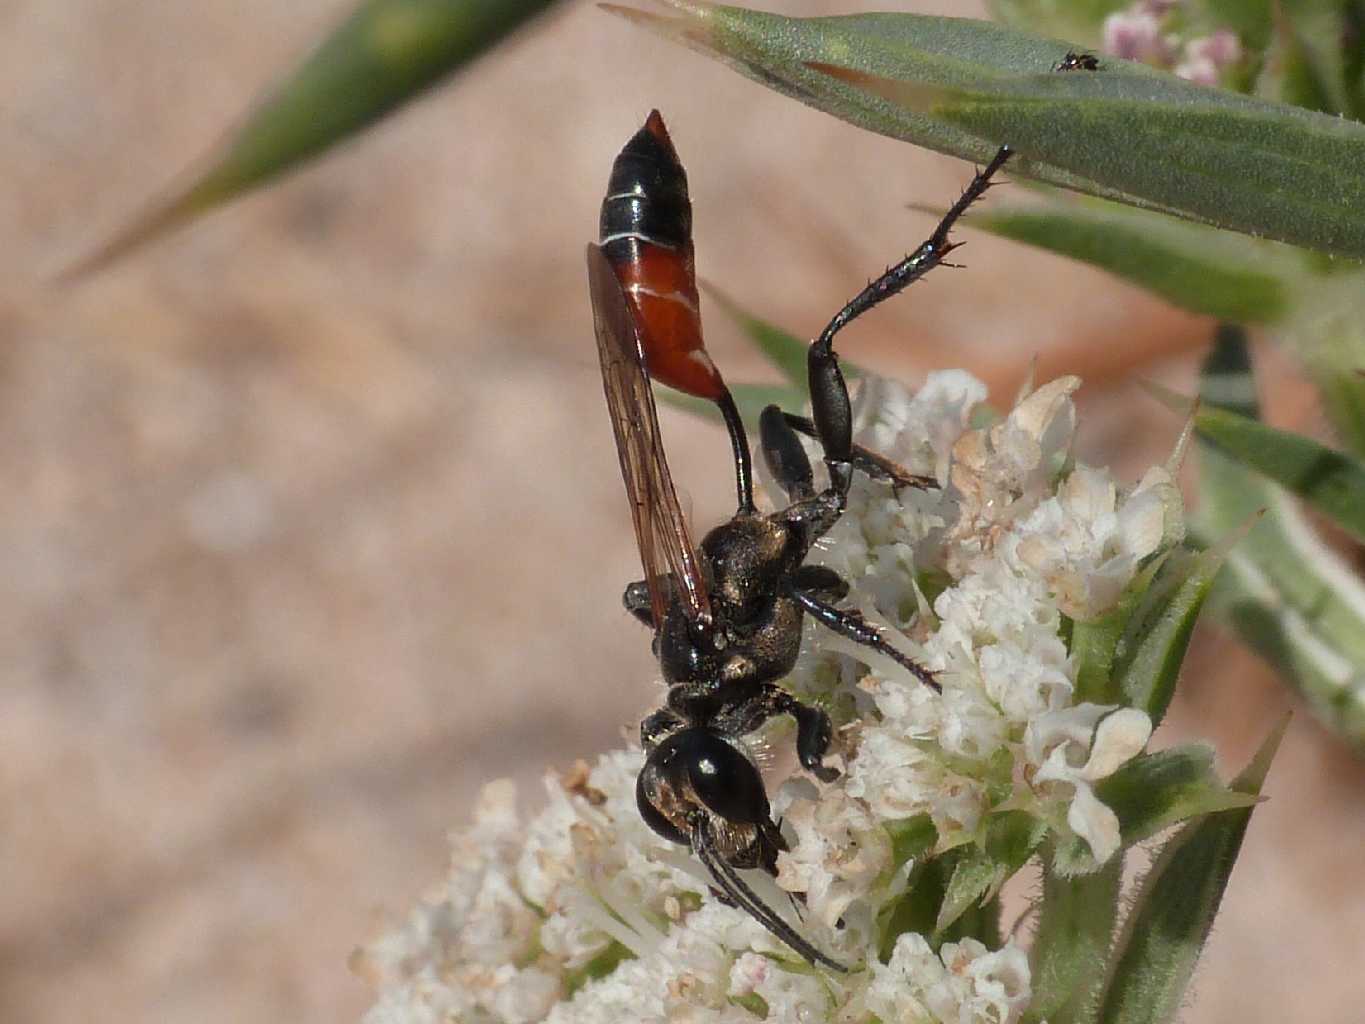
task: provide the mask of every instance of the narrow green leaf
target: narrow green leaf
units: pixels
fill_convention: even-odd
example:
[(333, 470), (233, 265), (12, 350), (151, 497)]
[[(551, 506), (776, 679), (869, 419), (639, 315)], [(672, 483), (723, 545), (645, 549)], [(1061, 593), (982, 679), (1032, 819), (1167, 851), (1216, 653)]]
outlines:
[(1116, 676), (1125, 704), (1146, 711), (1155, 725), (1160, 722), (1170, 701), (1196, 619), (1212, 584), (1229, 552), (1250, 527), (1250, 522), (1213, 547), (1201, 552), (1177, 551), (1163, 564), (1140, 610), (1130, 618), (1121, 661), (1116, 667)]
[(1037, 928), (1030, 951), (1033, 996), (1024, 1018), (1025, 1024), (1082, 1024), (1093, 1018), (1093, 996), (1100, 985), (1118, 914), (1123, 857), (1120, 852), (1095, 873), (1066, 879), (1049, 870), (1045, 871)]
[(1076, 621), (1072, 623), (1070, 652), (1077, 665), (1075, 703), (1111, 704), (1119, 702), (1121, 696), (1114, 670), (1121, 641), (1128, 629), (1131, 618), (1140, 606), (1156, 574), (1164, 562), (1163, 558), (1148, 564), (1136, 575), (1115, 607), (1103, 616), (1091, 621)]
[(961, 942), (965, 937), (974, 939), (991, 949), (999, 948), (1002, 944), (1000, 929), (1001, 903), (997, 895), (971, 907), (950, 926), (934, 935), (931, 944), (936, 950), (945, 942)]
[(1026, 863), (1048, 832), (1045, 823), (1023, 811), (1010, 811), (991, 816), (987, 821), (984, 836), (979, 845), (965, 847), (954, 868), (935, 922), (935, 933), (944, 933), (974, 906), (982, 905), (995, 897), (1004, 883)]
[(870, 130), (980, 162), (1006, 141), (1022, 155), (1012, 173), (1225, 227), (1348, 256), (1365, 257), (1365, 127), (1352, 122), (1201, 86), (1135, 63), (1111, 59), (1096, 73), (1050, 74), (1070, 46), (985, 22), (902, 14), (793, 19), (736, 8), (669, 0), (676, 17), (621, 12), (718, 59), (766, 85)]
[[(935, 923), (950, 880), (960, 857), (960, 850), (952, 850), (917, 865), (910, 875), (906, 892), (898, 898), (879, 920), (879, 957), (883, 962), (889, 959), (898, 937), (907, 932), (916, 932), (927, 937), (933, 936)], [(931, 939), (936, 946), (939, 940)]]
[(1313, 281), (1311, 289), (1284, 322), (1277, 325), (1277, 340), (1292, 351), (1301, 360), (1321, 394), (1323, 406), (1341, 443), (1358, 457), (1365, 458), (1365, 365), (1365, 275), (1354, 268), (1343, 273), (1333, 273)]
[(999, 947), (999, 900), (992, 898), (979, 905), (971, 905), (943, 931), (936, 931), (935, 926), (951, 882), (961, 861), (971, 855), (973, 848), (969, 845), (953, 849), (922, 861), (911, 871), (906, 892), (879, 917), (879, 956), (883, 961), (890, 957), (897, 938), (909, 931), (924, 935), (936, 951), (944, 942), (954, 942), (966, 937), (976, 938), (991, 948)]
[[(821, 64), (821, 70), (884, 99), (964, 129), (977, 136), (1009, 144), (1030, 161), (1044, 161), (1076, 175), (1091, 175), (1097, 187), (1082, 191), (1113, 190), (1128, 203), (1164, 211), (1204, 223), (1358, 259), (1365, 256), (1365, 216), (1341, 218), (1341, 205), (1365, 201), (1365, 178), (1337, 162), (1365, 156), (1365, 126), (1289, 106), (1243, 107), (1182, 92), (1185, 88), (1229, 98), (1237, 95), (1189, 85), (1154, 88), (1147, 80), (1119, 75), (1057, 75), (999, 82), (976, 88), (927, 86)], [(1089, 94), (1079, 90), (1090, 82)]]
[(1302, 499), (1359, 540), (1365, 541), (1365, 464), (1341, 452), (1335, 451), (1305, 436), (1275, 429), (1227, 410), (1205, 405), (1195, 415), (1200, 438), (1216, 445), (1223, 454), (1261, 473)]
[(1345, 26), (1341, 0), (1297, 0), (1282, 5), (1282, 15), (1276, 21), (1276, 53), (1271, 65), (1278, 65), (1281, 89), (1279, 99), (1325, 113), (1354, 116), (1354, 101), (1349, 95), (1345, 78), (1343, 51)]
[(1231, 790), (1218, 778), (1213, 766), (1214, 751), (1206, 746), (1193, 744), (1140, 755), (1127, 763), (1096, 786), (1096, 796), (1119, 817), (1121, 841), (1125, 847), (1141, 841), (1174, 824), (1196, 816), (1248, 805), (1252, 800), (1244, 794)]
[[(1212, 611), (1234, 627), (1242, 639), (1274, 664), (1301, 693), (1316, 715), (1330, 728), (1357, 747), (1365, 748), (1365, 588), (1357, 570), (1319, 538), (1294, 501), (1282, 488), (1204, 443), (1200, 452), (1199, 501), (1190, 524), (1193, 535), (1205, 542), (1226, 532), (1251, 509), (1264, 508), (1268, 512), (1254, 528), (1247, 542), (1232, 553), (1209, 598)], [(1201, 394), (1207, 402), (1254, 415), (1258, 404), (1245, 339), (1238, 329), (1224, 326), (1202, 373)]]
[(1250, 243), (1247, 239), (1207, 226), (1107, 204), (1054, 203), (1033, 207), (987, 207), (969, 217), (972, 224), (995, 234), (1085, 262), (1154, 293), (1186, 311), (1250, 323), (1274, 322), (1283, 317), (1295, 295), (1295, 288), (1304, 271), (1301, 251), (1267, 242)]
[(928, 813), (888, 823), (886, 829), (892, 841), (893, 855), (893, 862), (898, 868), (912, 860), (918, 860), (931, 850), (938, 840), (938, 833)]
[(1210, 595), (1211, 610), (1234, 627), (1243, 640), (1281, 670), (1326, 725), (1357, 747), (1365, 748), (1365, 588), (1354, 568), (1321, 541), (1294, 502), (1273, 485), (1212, 450), (1204, 450), (1200, 459), (1200, 487), (1203, 498), (1191, 529), (1200, 539), (1217, 535), (1231, 516), (1256, 505), (1269, 509), (1243, 546), (1231, 554)]
[(491, 48), (511, 31), (552, 4), (555, 0), (366, 0), (259, 106), (207, 170), (182, 191), (151, 209), (74, 268), (72, 274), (87, 273), (218, 205), (263, 184), (365, 128)]
[(585, 965), (567, 974), (562, 982), (565, 995), (570, 996), (591, 981), (604, 977), (612, 972), (621, 962), (633, 958), (634, 954), (626, 947), (613, 939), (606, 947)]
[[(1252, 805), (1207, 816), (1185, 828), (1167, 844), (1140, 885), (1135, 905), (1126, 922), (1112, 973), (1097, 1018), (1100, 1024), (1163, 1024), (1174, 1019), (1184, 1003), (1189, 982), (1220, 905), (1253, 810)], [(1267, 769), (1287, 725), (1287, 718), (1267, 739), (1247, 769), (1233, 783), (1232, 788), (1253, 801), (1259, 796)]]
[(943, 898), (935, 923), (934, 931), (939, 934), (955, 924), (966, 911), (1002, 885), (1005, 879), (1003, 866), (996, 863), (981, 849), (970, 849), (957, 862)]
[(1028, 861), (1046, 836), (1048, 831), (1047, 824), (1025, 811), (1008, 811), (991, 815), (987, 822), (984, 849), (995, 862), (1004, 866), (1006, 878), (1010, 877)]

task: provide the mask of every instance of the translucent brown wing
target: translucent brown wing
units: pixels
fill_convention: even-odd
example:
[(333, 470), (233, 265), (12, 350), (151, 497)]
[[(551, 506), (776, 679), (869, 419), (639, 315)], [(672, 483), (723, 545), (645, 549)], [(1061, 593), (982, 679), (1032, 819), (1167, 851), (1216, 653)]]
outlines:
[(586, 257), (604, 392), (614, 432), (623, 479), (628, 496), (644, 574), (649, 589), (655, 626), (661, 625), (667, 601), (667, 572), (672, 573), (672, 585), (692, 621), (710, 621), (711, 612), (705, 583), (665, 458), (653, 394), (634, 314), (613, 269), (598, 245), (588, 244)]

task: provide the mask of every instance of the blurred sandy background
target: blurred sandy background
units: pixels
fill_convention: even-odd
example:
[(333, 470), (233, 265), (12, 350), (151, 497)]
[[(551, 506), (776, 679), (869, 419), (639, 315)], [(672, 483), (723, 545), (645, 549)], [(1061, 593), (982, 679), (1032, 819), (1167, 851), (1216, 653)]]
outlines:
[[(805, 334), (931, 225), (904, 203), (946, 204), (970, 174), (966, 166), (854, 131), (584, 5), (571, 5), (345, 151), (80, 285), (58, 291), (49, 279), (209, 150), (251, 101), (350, 8), (347, 0), (136, 2), (129, 0), (9, 0), (0, 4), (0, 487), (0, 1021), (347, 1021), (370, 997), (345, 966), (351, 948), (408, 907), (445, 869), (447, 828), (462, 824), (480, 783), (510, 773), (536, 802), (542, 771), (615, 744), (656, 695), (645, 633), (619, 609), (620, 587), (638, 571), (597, 377), (582, 263), (611, 157), (653, 104), (664, 110), (691, 175), (701, 270), (755, 310)], [(1034, 352), (1044, 375), (1084, 372), (1082, 458), (1136, 468), (1167, 450), (1178, 425), (1123, 382), (1132, 369), (1189, 388), (1192, 356), (1208, 329), (1093, 273), (975, 235), (961, 271), (938, 273), (845, 338), (844, 351), (907, 380), (942, 364), (971, 367), (1007, 402)], [(1365, 768), (1303, 716), (1292, 727), (1205, 963), (1189, 1021), (1361, 1020)], [(1162, 743), (1209, 734), (1235, 770), (1290, 700), (1254, 660), (1211, 632), (1202, 635)], [(730, 480), (723, 434), (666, 413), (674, 470), (706, 523), (728, 512)], [(733, 380), (763, 373), (727, 323), (711, 318), (711, 347)], [(1270, 403), (1282, 422), (1308, 417), (1291, 384)], [(935, 13), (977, 13), (976, 4), (904, 4)], [(781, 9), (815, 14), (836, 5), (791, 2)]]

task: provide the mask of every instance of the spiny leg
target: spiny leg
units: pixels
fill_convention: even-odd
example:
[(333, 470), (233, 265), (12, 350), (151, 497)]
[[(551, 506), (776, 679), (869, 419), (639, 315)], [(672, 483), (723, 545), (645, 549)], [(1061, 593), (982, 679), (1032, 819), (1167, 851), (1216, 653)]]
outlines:
[(835, 335), (856, 318), (904, 289), (944, 261), (944, 257), (960, 244), (949, 241), (949, 233), (968, 208), (991, 187), (993, 176), (1013, 154), (1009, 146), (1002, 146), (985, 168), (978, 171), (961, 196), (947, 212), (933, 232), (919, 247), (868, 285), (836, 314), (808, 351), (808, 371), (814, 423), (830, 470), (832, 485), (846, 491), (851, 480), (852, 416), (848, 391), (838, 366), (838, 358), (832, 347)]
[[(874, 479), (886, 480), (898, 489), (908, 487), (923, 489), (937, 489), (940, 485), (935, 477), (910, 473), (892, 460), (860, 445), (851, 444), (849, 461), (852, 465)], [(814, 422), (809, 418), (786, 412), (781, 413), (788, 425), (794, 430), (819, 441), (820, 436)]]
[(880, 629), (870, 623), (857, 611), (841, 609), (825, 602), (815, 595), (794, 587), (791, 592), (802, 608), (823, 625), (838, 634), (891, 658), (936, 692), (941, 692), (941, 687), (932, 672), (889, 644), (883, 639)]

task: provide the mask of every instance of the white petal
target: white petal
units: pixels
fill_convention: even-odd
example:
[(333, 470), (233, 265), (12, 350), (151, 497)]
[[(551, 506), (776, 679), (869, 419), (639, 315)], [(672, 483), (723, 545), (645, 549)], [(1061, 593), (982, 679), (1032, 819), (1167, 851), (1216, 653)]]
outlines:
[(1075, 787), (1075, 793), (1068, 812), (1067, 819), (1069, 825), (1075, 833), (1087, 842), (1097, 863), (1103, 864), (1117, 851), (1120, 840), (1119, 822), (1114, 812), (1100, 801), (1087, 784), (1078, 782)]
[(1148, 715), (1140, 710), (1132, 708), (1120, 708), (1103, 719), (1096, 728), (1089, 759), (1081, 772), (1081, 777), (1093, 782), (1105, 778), (1142, 751), (1145, 747), (1152, 731), (1152, 723)]

